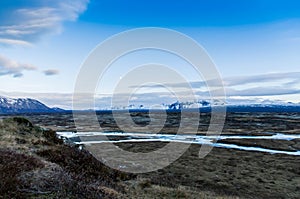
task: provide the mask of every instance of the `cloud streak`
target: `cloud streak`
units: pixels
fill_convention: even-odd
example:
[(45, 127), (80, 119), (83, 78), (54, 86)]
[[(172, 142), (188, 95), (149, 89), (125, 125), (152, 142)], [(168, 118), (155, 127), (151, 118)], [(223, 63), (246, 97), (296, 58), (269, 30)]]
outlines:
[(32, 44), (26, 41), (15, 39), (0, 39), (0, 44), (9, 46), (11, 45), (15, 45), (24, 46), (31, 47), (32, 45)]
[(62, 28), (63, 22), (68, 21), (73, 21), (77, 20), (78, 16), (86, 10), (89, 0), (68, 0), (60, 1), (62, 0), (42, 1), (40, 2), (39, 6), (34, 5), (36, 1), (28, 0), (28, 5), (32, 4), (33, 7), (25, 8), (21, 6), (13, 9), (7, 14), (5, 22), (0, 23), (0, 43), (7, 45), (27, 45), (41, 38), (43, 35), (51, 33), (57, 33), (61, 32)]
[[(288, 73), (271, 73), (255, 75), (251, 76), (247, 76), (231, 77), (223, 78), (223, 82), (224, 86), (230, 87), (233, 86), (238, 86), (250, 84), (266, 83), (271, 82), (286, 80), (288, 81), (284, 84), (291, 84), (300, 83), (300, 72), (290, 72)], [(208, 80), (206, 81), (197, 81), (189, 82), (192, 88), (197, 88), (206, 87), (208, 83), (213, 86), (218, 86), (218, 81), (214, 80)], [(179, 83), (165, 84), (165, 86), (174, 87), (172, 88), (182, 87), (182, 88), (186, 87), (186, 82), (182, 83)], [(158, 85), (146, 85), (143, 87), (154, 88), (158, 88), (162, 86)]]
[(228, 96), (258, 96), (256, 97), (262, 96), (266, 96), (283, 95), (296, 94), (300, 94), (300, 89), (294, 88), (285, 88), (277, 86), (272, 86), (270, 87), (258, 87), (247, 89), (240, 90), (232, 89), (229, 88), (225, 90)]
[(42, 72), (47, 76), (51, 76), (59, 74), (59, 70), (53, 69), (49, 69)]
[[(22, 46), (29, 47), (34, 45), (32, 44), (43, 36), (47, 34), (55, 34), (61, 32), (64, 21), (76, 21), (79, 15), (85, 11), (90, 0), (66, 0), (62, 1), (60, 0), (44, 1), (26, 0), (26, 7), (23, 5), (17, 5), (12, 1), (13, 8), (9, 10), (4, 14), (6, 20), (0, 20), (0, 48), (2, 44), (3, 47), (12, 46)], [(0, 76), (7, 75), (11, 75), (14, 77), (19, 77), (23, 76), (23, 71), (30, 70), (37, 70), (37, 67), (30, 64), (26, 64), (15, 61), (1, 55), (0, 56)], [(46, 75), (54, 75), (58, 74), (58, 70), (50, 69), (42, 72)], [(5, 7), (6, 3), (4, 1), (0, 1), (0, 7)]]
[(37, 67), (33, 65), (29, 64), (25, 64), (17, 62), (13, 60), (7, 58), (1, 55), (0, 56), (0, 76), (7, 75), (11, 75), (14, 77), (19, 77), (23, 76), (23, 71), (30, 71), (37, 70)]
[[(228, 95), (238, 95), (245, 96), (247, 95), (252, 96), (256, 95), (260, 96), (267, 95), (277, 95), (292, 94), (299, 93), (300, 77), (300, 72), (291, 72), (287, 73), (272, 73), (249, 76), (229, 77), (223, 79), (223, 83)], [(193, 89), (202, 89), (206, 88), (206, 91), (198, 92), (200, 94), (208, 94), (207, 87), (207, 82), (209, 82), (210, 85), (218, 87), (215, 80), (208, 80), (208, 81), (199, 81), (189, 82), (189, 83)], [(183, 83), (173, 83), (165, 84), (164, 86), (172, 88), (185, 88), (187, 83), (185, 82)], [(161, 85), (155, 85), (148, 84), (150, 85), (143, 85), (143, 87), (148, 89), (161, 87)], [(235, 87), (243, 87), (242, 89), (238, 89)], [(255, 85), (254, 87), (249, 86), (251, 85)]]
[(285, 80), (293, 80), (300, 81), (300, 72), (290, 72), (288, 73), (273, 73), (257, 75), (249, 76), (233, 77), (224, 79), (224, 82), (225, 86), (232, 86), (243, 85), (253, 83), (263, 83), (276, 81)]

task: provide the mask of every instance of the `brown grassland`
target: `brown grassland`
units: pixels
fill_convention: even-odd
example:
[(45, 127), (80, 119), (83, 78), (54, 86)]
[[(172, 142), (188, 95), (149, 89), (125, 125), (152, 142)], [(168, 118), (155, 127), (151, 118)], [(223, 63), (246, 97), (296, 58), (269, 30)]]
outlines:
[[(48, 116), (49, 123), (41, 120), (44, 116), (27, 116), (30, 121), (22, 117), (3, 117), (0, 122), (0, 198), (296, 198), (300, 197), (300, 156), (296, 156), (245, 151), (220, 148), (215, 148), (204, 158), (197, 157), (201, 145), (193, 145), (177, 160), (165, 168), (153, 172), (141, 174), (130, 174), (111, 169), (96, 159), (87, 151), (76, 146), (65, 145), (62, 140), (56, 137), (55, 131), (47, 129), (44, 127), (60, 130), (59, 128), (72, 129), (72, 119), (68, 116)], [(255, 135), (260, 133), (258, 129), (262, 132), (270, 132), (300, 133), (299, 122), (299, 114), (273, 116), (266, 114), (255, 115), (235, 114), (228, 114), (224, 130), (225, 134), (240, 134), (244, 132)], [(281, 150), (300, 151), (300, 140), (282, 141), (272, 141), (249, 140), (224, 140), (223, 143), (232, 143), (244, 146), (258, 146)], [(142, 152), (147, 152), (163, 147), (166, 143), (158, 142), (150, 142), (148, 143), (118, 143), (118, 147), (129, 151)], [(109, 118), (109, 116), (100, 116), (103, 128), (113, 130), (117, 128)], [(170, 125), (165, 128), (165, 132), (172, 132), (176, 127)], [(204, 132), (206, 127), (199, 125), (199, 133)], [(134, 117), (145, 117), (137, 113)], [(203, 121), (209, 121), (205, 117)]]

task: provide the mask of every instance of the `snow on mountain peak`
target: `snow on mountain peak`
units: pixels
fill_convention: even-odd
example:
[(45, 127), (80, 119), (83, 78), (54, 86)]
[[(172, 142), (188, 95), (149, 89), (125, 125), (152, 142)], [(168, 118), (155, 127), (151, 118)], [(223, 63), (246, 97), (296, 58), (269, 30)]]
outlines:
[(40, 102), (37, 100), (29, 98), (12, 98), (0, 96), (0, 113), (17, 113), (43, 112), (54, 112), (57, 111), (53, 109)]

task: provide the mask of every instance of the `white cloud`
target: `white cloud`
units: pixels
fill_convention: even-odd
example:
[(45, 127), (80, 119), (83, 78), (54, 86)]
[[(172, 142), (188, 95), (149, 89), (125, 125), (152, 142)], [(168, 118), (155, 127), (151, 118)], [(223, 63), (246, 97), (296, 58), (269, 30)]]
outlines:
[[(43, 35), (57, 33), (61, 32), (62, 28), (63, 22), (68, 21), (75, 21), (81, 13), (86, 10), (89, 0), (64, 0), (38, 1), (39, 5), (36, 5), (37, 1), (33, 0), (27, 0), (26, 3), (27, 4), (26, 8), (22, 6), (14, 5), (15, 7), (11, 10), (7, 11), (5, 15), (5, 20), (0, 20), (0, 45), (7, 46), (32, 46), (34, 41), (39, 40)], [(35, 70), (38, 68), (30, 64), (23, 64), (0, 55), (0, 76), (7, 75), (13, 75), (13, 77), (19, 77), (23, 76), (23, 70)], [(58, 73), (58, 70), (51, 69), (44, 71), (44, 75), (54, 75)], [(1, 6), (2, 2), (0, 2), (0, 8)]]
[(32, 46), (32, 44), (26, 41), (14, 39), (1, 39), (0, 37), (0, 44), (9, 45), (13, 45), (28, 46)]
[[(77, 20), (78, 16), (86, 10), (89, 0), (54, 0), (52, 1), (41, 1), (39, 6), (34, 6), (30, 8), (18, 7), (11, 11), (6, 17), (5, 24), (0, 24), (0, 43), (15, 45), (22, 45), (30, 43), (41, 38), (43, 35), (51, 33), (57, 33), (61, 32), (62, 28), (63, 22), (68, 21), (73, 21)], [(35, 1), (28, 0), (28, 6), (31, 2), (33, 3)]]
[(224, 81), (226, 86), (233, 86), (249, 84), (253, 83), (257, 84), (258, 83), (262, 83), (273, 82), (283, 80), (291, 81), (298, 80), (299, 82), (300, 72), (289, 72), (287, 73), (269, 73), (265, 74), (248, 76), (234, 77), (225, 78)]
[(0, 76), (7, 75), (11, 75), (14, 77), (19, 77), (23, 76), (23, 71), (27, 70), (28, 71), (37, 70), (37, 67), (33, 65), (20, 63), (13, 60), (7, 58), (1, 55), (0, 56)]
[(264, 96), (272, 96), (296, 94), (300, 94), (300, 89), (296, 88), (286, 88), (279, 86), (272, 86), (268, 87), (257, 87), (248, 89), (238, 90), (229, 88), (225, 90), (228, 96), (255, 96), (259, 97)]
[[(300, 72), (287, 72), (285, 73), (271, 73), (248, 76), (228, 77), (223, 79), (224, 85), (226, 92), (227, 97), (242, 96), (249, 97), (277, 96), (290, 95), (296, 94), (300, 94), (300, 88), (299, 90), (300, 80)], [(208, 89), (205, 81), (189, 82), (195, 93), (200, 97), (209, 97)], [(171, 83), (164, 85), (172, 88), (185, 87), (186, 83)], [(153, 88), (157, 88), (157, 85), (148, 85), (144, 87), (149, 89)], [(210, 85), (214, 85), (214, 80), (207, 80), (210, 81)], [(180, 93), (183, 95), (185, 93)], [(218, 89), (217, 88), (212, 89)]]

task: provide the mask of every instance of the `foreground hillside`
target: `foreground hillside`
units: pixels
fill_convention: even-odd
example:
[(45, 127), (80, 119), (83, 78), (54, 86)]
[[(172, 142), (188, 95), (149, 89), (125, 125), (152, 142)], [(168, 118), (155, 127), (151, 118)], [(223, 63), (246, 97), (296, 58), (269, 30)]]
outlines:
[(111, 169), (105, 166), (92, 157), (88, 152), (69, 146), (63, 145), (62, 141), (56, 138), (54, 131), (48, 130), (43, 130), (39, 127), (33, 126), (31, 122), (23, 118), (14, 118), (10, 119), (6, 119), (0, 122), (0, 142), (1, 146), (0, 153), (0, 197), (3, 198), (116, 198), (124, 193), (124, 187), (118, 184), (120, 181), (132, 178), (132, 176)]

